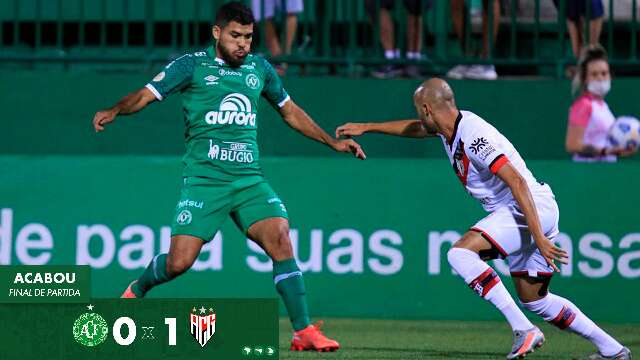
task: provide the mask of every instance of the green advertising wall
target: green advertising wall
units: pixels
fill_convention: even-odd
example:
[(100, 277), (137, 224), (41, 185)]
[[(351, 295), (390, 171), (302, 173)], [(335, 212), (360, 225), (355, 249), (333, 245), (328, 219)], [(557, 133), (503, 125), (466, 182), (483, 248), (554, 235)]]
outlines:
[[(440, 150), (441, 159), (402, 159), (369, 157), (365, 162), (338, 155), (328, 158), (271, 157), (264, 160), (265, 173), (290, 210), (293, 244), (307, 283), (313, 316), (354, 316), (400, 318), (499, 319), (498, 312), (476, 296), (452, 272), (446, 260), (446, 249), (470, 226), (485, 215), (479, 204), (465, 193)], [(179, 157), (123, 156), (4, 156), (0, 160), (0, 264), (91, 264), (94, 297), (117, 297), (157, 253), (168, 250), (169, 226), (178, 196), (181, 169)], [(615, 164), (575, 164), (568, 161), (530, 160), (529, 165), (539, 179), (551, 184), (561, 210), (559, 243), (570, 253), (570, 262), (552, 282), (552, 291), (570, 298), (597, 321), (640, 322), (640, 312), (627, 310), (635, 308), (640, 289), (640, 227), (637, 209), (640, 199), (637, 183), (638, 165), (634, 161)], [(151, 297), (275, 297), (268, 259), (228, 222), (203, 252), (192, 271), (150, 293)], [(497, 270), (504, 274), (504, 264), (497, 263)]]
[[(3, 110), (0, 135), (0, 154), (132, 155), (181, 155), (184, 150), (183, 138), (184, 130), (179, 95), (175, 95), (133, 116), (117, 120), (117, 124), (98, 137), (93, 131), (91, 121), (96, 111), (114, 104), (120, 97), (143, 86), (155, 74), (32, 71), (28, 72), (0, 72), (0, 106)], [(527, 159), (568, 159), (564, 146), (568, 109), (572, 101), (569, 81), (555, 80), (508, 80), (490, 81), (451, 81), (460, 108), (473, 111), (492, 123), (510, 139)], [(285, 78), (285, 84), (292, 97), (328, 132), (346, 121), (378, 121), (416, 117), (411, 97), (419, 80), (386, 80), (325, 77)], [(331, 156), (323, 146), (306, 140), (287, 127), (266, 102), (262, 100), (258, 121), (260, 128), (259, 137), (262, 156)], [(361, 140), (369, 156), (384, 157), (441, 158), (440, 144), (432, 142), (425, 145), (414, 140), (404, 141), (376, 135)], [(640, 116), (640, 102), (635, 100), (640, 80), (632, 78), (614, 79), (612, 91), (607, 100), (614, 114)]]

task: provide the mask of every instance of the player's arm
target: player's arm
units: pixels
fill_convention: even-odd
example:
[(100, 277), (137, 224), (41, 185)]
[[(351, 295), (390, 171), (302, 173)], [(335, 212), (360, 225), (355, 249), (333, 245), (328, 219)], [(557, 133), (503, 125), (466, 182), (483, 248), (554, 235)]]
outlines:
[(97, 112), (94, 117), (93, 124), (96, 132), (104, 131), (104, 126), (114, 121), (115, 117), (119, 115), (126, 115), (135, 113), (146, 107), (147, 105), (156, 100), (156, 96), (146, 87), (129, 94), (120, 100), (117, 104), (110, 108)]
[(96, 113), (93, 120), (93, 124), (96, 132), (103, 131), (106, 124), (113, 122), (116, 116), (132, 114), (141, 110), (153, 101), (162, 100), (172, 94), (184, 90), (189, 86), (193, 73), (195, 65), (195, 61), (193, 55), (189, 54), (185, 54), (170, 63), (143, 88), (122, 98), (117, 104), (110, 108)]
[(584, 144), (583, 140), (584, 136), (585, 128), (581, 126), (570, 124), (567, 129), (567, 132), (565, 144), (566, 151), (572, 154), (577, 154), (584, 157), (596, 157), (600, 156), (613, 155), (625, 157), (631, 156), (637, 152), (637, 150), (633, 148), (628, 149), (608, 147), (599, 148), (589, 144)]
[(584, 144), (583, 140), (584, 136), (585, 128), (582, 126), (570, 124), (568, 125), (566, 138), (565, 145), (566, 151), (572, 154), (576, 154), (580, 155), (584, 157), (594, 157), (601, 156), (609, 154), (608, 149), (604, 148), (598, 148), (588, 144)]
[(351, 152), (358, 158), (364, 160), (366, 156), (360, 145), (351, 139), (341, 140), (334, 139), (315, 123), (311, 117), (301, 108), (290, 99), (279, 108), (281, 116), (289, 126), (306, 136), (317, 141), (327, 145), (339, 152)]
[(335, 134), (336, 138), (343, 136), (359, 136), (368, 132), (379, 133), (403, 137), (422, 138), (435, 135), (435, 133), (429, 132), (424, 126), (420, 120), (414, 119), (410, 119), (408, 120), (401, 120), (377, 123), (347, 123), (338, 127)]
[(509, 163), (504, 155), (501, 155), (502, 158), (497, 158), (496, 164), (501, 163), (495, 174), (510, 187), (512, 194), (525, 217), (529, 230), (537, 246), (549, 265), (559, 272), (559, 268), (554, 264), (554, 260), (558, 260), (562, 263), (567, 263), (567, 253), (563, 250), (551, 242), (543, 233), (537, 211), (531, 194), (526, 181), (513, 166)]

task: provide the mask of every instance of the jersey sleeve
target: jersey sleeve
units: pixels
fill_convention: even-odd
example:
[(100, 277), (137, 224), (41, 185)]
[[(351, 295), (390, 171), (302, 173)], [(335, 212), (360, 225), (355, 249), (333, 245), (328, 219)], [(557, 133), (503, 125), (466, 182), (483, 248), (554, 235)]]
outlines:
[(262, 59), (263, 64), (265, 68), (265, 84), (262, 91), (262, 96), (266, 98), (269, 103), (275, 108), (279, 108), (283, 106), (290, 98), (290, 97), (284, 88), (281, 80), (279, 76), (271, 64), (269, 64), (266, 60)]
[(192, 54), (185, 54), (170, 63), (145, 86), (152, 92), (158, 100), (162, 100), (170, 94), (186, 89), (190, 84), (193, 74), (195, 66), (195, 60)]
[(479, 169), (488, 169), (495, 175), (501, 167), (508, 163), (508, 159), (506, 155), (506, 151), (502, 145), (499, 137), (494, 129), (480, 127), (467, 136), (465, 143), (465, 153), (474, 166)]
[(592, 108), (591, 101), (585, 97), (581, 97), (573, 103), (569, 111), (569, 124), (572, 125), (582, 127), (587, 127), (591, 116)]

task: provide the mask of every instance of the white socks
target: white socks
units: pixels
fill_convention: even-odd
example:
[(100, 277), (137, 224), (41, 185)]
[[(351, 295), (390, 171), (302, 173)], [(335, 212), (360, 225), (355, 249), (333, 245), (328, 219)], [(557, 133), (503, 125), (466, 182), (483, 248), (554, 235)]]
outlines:
[(549, 292), (544, 298), (533, 302), (523, 303), (524, 307), (541, 316), (544, 320), (549, 322), (561, 329), (569, 329), (590, 341), (598, 348), (600, 353), (605, 356), (613, 356), (622, 350), (623, 346), (600, 328), (577, 308), (573, 303), (566, 299)]
[(406, 58), (410, 60), (420, 60), (422, 56), (420, 55), (423, 55), (419, 52), (406, 52)]
[[(451, 266), (464, 280), (474, 292), (489, 301), (503, 313), (513, 330), (529, 330), (534, 326), (525, 316), (515, 303), (495, 271), (487, 264), (473, 251), (461, 248), (451, 248), (448, 252), (448, 260)], [(568, 300), (549, 292), (544, 298), (536, 301), (521, 304), (526, 308), (561, 329), (568, 329), (582, 336), (593, 343), (603, 356), (613, 356), (622, 350), (623, 346), (600, 328)]]
[(501, 311), (511, 326), (513, 330), (528, 330), (534, 327), (518, 307), (508, 292), (495, 271), (478, 256), (475, 252), (461, 248), (452, 248), (447, 252), (448, 260), (453, 269), (461, 276), (474, 292), (489, 301)]

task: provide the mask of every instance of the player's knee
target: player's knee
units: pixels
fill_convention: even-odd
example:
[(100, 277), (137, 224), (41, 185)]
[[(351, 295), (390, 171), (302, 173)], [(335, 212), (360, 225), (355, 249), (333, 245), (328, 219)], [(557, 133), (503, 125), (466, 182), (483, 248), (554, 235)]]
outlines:
[(450, 265), (455, 269), (462, 264), (469, 263), (474, 260), (479, 259), (477, 254), (469, 249), (458, 247), (453, 247), (448, 250), (447, 255), (447, 259)]
[(271, 242), (271, 248), (274, 256), (280, 259), (284, 259), (288, 258), (293, 257), (293, 252), (289, 235), (289, 229), (287, 224), (284, 223), (279, 225), (273, 234)]
[(168, 275), (172, 278), (180, 275), (187, 271), (192, 265), (192, 261), (183, 257), (172, 257), (167, 259), (167, 271)]
[(548, 295), (538, 300), (532, 301), (526, 301), (526, 299), (520, 298), (520, 304), (528, 310), (541, 316), (547, 313), (551, 304), (549, 293)]

